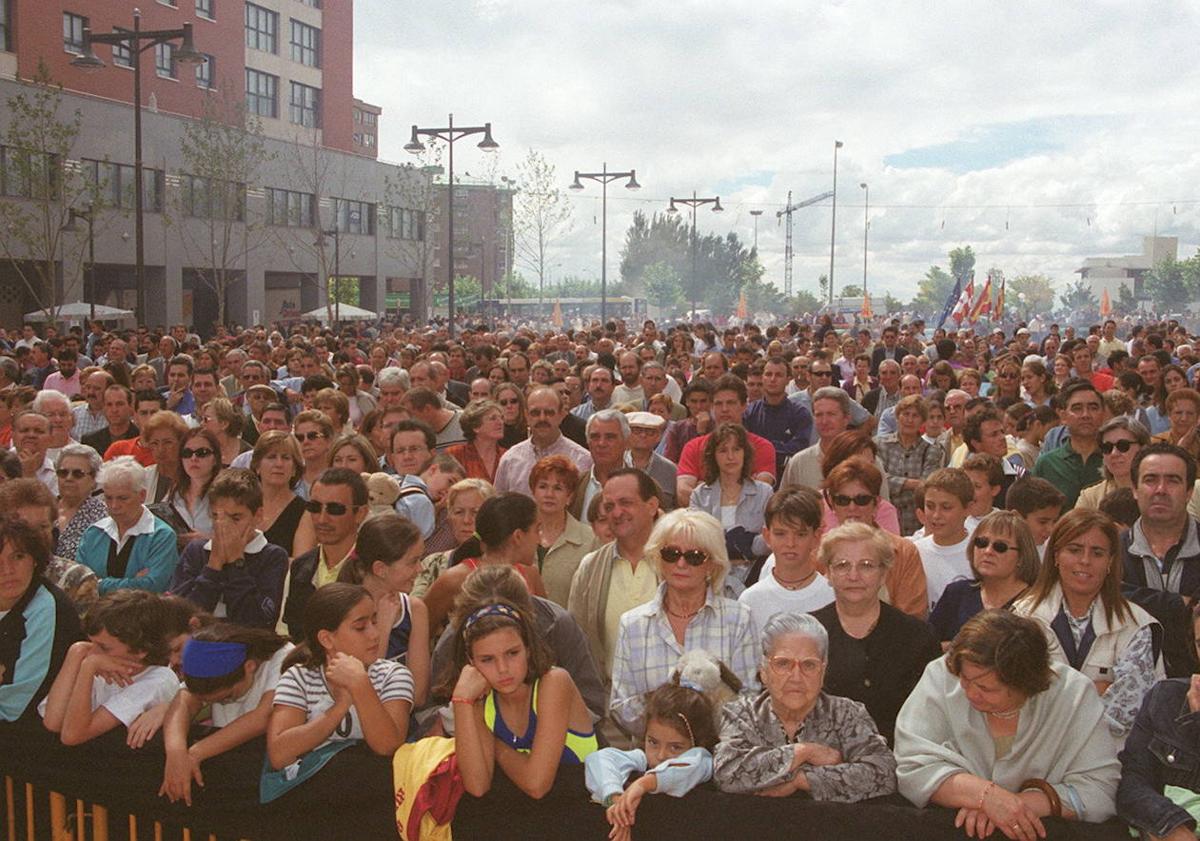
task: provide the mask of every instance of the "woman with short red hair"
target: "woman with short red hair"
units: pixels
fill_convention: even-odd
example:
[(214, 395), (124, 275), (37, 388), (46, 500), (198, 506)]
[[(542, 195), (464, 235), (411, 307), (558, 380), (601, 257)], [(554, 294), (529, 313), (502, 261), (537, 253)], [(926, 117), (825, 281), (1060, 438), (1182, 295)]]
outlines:
[(584, 555), (599, 546), (592, 530), (569, 513), (568, 508), (579, 482), (580, 474), (572, 462), (563, 455), (552, 455), (540, 459), (530, 472), (529, 483), (531, 494), (537, 506), (539, 541), (537, 549), (538, 563), (548, 598), (566, 608), (573, 576)]

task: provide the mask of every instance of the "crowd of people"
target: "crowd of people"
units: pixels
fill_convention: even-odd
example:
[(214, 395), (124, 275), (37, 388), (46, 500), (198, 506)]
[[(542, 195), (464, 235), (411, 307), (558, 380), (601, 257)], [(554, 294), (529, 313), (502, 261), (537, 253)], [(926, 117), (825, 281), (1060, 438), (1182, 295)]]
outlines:
[[(1195, 838), (1200, 685), (1196, 619), (1200, 617), (1199, 348), (1178, 323), (1000, 330), (929, 330), (921, 320), (839, 330), (826, 318), (818, 323), (628, 326), (620, 321), (567, 331), (469, 325), (451, 337), (443, 325), (223, 330), (206, 342), (179, 324), (166, 331), (44, 330), (0, 338), (0, 735), (31, 727), (70, 749), (132, 753), (143, 772), (110, 781), (177, 804), (281, 804), (324, 797), (332, 780), (381, 773), (400, 790), (486, 797), (500, 775), (531, 799), (544, 798), (565, 766), (577, 766), (614, 839), (631, 838), (646, 794), (686, 797), (698, 788), (832, 803), (899, 802), (948, 810), (965, 835), (1034, 841), (1059, 819), (1100, 823), (1118, 817), (1149, 839)], [(404, 821), (450, 824), (444, 798), (396, 796), (379, 805)], [(205, 784), (222, 760), (224, 784)]]

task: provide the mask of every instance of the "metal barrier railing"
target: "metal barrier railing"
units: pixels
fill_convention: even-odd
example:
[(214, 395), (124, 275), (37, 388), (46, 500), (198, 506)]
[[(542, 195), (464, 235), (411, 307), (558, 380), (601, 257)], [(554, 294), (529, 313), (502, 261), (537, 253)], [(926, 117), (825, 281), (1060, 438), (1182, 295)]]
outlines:
[[(4, 775), (4, 791), (6, 819), (6, 841), (110, 841), (110, 832), (115, 839), (121, 839), (120, 828), (110, 826), (109, 811), (106, 807), (76, 799), (72, 810), (66, 796), (54, 791), (47, 792), (46, 811), (39, 810), (34, 784), (28, 782), (22, 783), (11, 776)], [(131, 814), (128, 818), (128, 841), (139, 841), (139, 822), (143, 828), (141, 840), (164, 841), (164, 827), (160, 821), (142, 820)], [(187, 827), (180, 830), (179, 841), (193, 841), (193, 834)], [(19, 833), (18, 810), (24, 813), (24, 834)], [(47, 815), (48, 826), (38, 826), (39, 815)], [(206, 841), (217, 841), (216, 835), (209, 834)], [(23, 792), (23, 804), (18, 799), (18, 792)]]

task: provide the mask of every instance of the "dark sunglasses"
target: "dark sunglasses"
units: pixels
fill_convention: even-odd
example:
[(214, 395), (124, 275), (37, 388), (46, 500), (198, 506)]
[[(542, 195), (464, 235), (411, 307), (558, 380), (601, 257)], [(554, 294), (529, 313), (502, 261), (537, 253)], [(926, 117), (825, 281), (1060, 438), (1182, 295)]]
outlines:
[(811, 370), (810, 373), (811, 376), (832, 376), (832, 370)]
[(840, 494), (832, 494), (831, 499), (834, 505), (841, 507), (849, 506), (852, 503), (860, 507), (865, 507), (871, 504), (877, 497), (867, 494), (863, 494), (852, 496)]
[(1128, 452), (1133, 446), (1138, 445), (1136, 441), (1125, 439), (1114, 442), (1100, 442), (1099, 447), (1100, 451), (1106, 455), (1112, 453), (1114, 449), (1123, 454)]
[(977, 537), (973, 539), (973, 544), (976, 549), (983, 550), (987, 549), (990, 545), (996, 552), (1001, 554), (1005, 553), (1016, 546), (1001, 540), (992, 540), (986, 537)]
[(210, 457), (214, 454), (214, 450), (207, 447), (202, 447), (194, 449), (188, 448), (183, 448), (180, 453), (182, 459), (188, 459), (193, 457), (204, 458)]
[(340, 516), (344, 515), (352, 508), (357, 508), (360, 506), (348, 506), (342, 503), (336, 502), (322, 503), (314, 500), (310, 500), (305, 503), (305, 510), (312, 514), (319, 514), (323, 510), (328, 514), (334, 516)]
[(58, 478), (65, 478), (69, 477), (77, 480), (86, 476), (90, 476), (94, 475), (92, 471), (88, 471), (80, 469), (57, 468), (55, 472)]
[(310, 431), (303, 434), (296, 433), (295, 436), (299, 441), (313, 441), (322, 439), (326, 437), (325, 433), (318, 431)]
[(700, 549), (682, 550), (676, 547), (665, 547), (660, 550), (660, 556), (665, 563), (670, 564), (676, 564), (681, 557), (688, 565), (695, 567), (703, 565), (709, 558), (709, 554)]

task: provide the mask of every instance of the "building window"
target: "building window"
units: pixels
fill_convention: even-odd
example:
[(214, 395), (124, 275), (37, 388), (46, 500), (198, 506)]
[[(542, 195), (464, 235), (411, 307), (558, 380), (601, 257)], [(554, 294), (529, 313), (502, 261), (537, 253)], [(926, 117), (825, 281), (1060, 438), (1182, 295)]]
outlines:
[(55, 156), (44, 153), (37, 153), (17, 148), (0, 146), (0, 195), (24, 198), (41, 199), (57, 199), (60, 194), (60, 168), (59, 161)]
[(200, 176), (186, 175), (182, 177), (183, 204), (187, 215), (195, 217), (244, 221), (245, 201), (246, 188), (244, 184), (230, 181), (212, 180)]
[(320, 67), (320, 30), (292, 18), (291, 23), (291, 54), (292, 60), (311, 67)]
[(425, 241), (425, 214), (420, 211), (405, 208), (391, 207), (388, 213), (388, 236), (392, 238), (419, 241)]
[(215, 20), (215, 0), (195, 0), (195, 10), (197, 15), (207, 18), (211, 20)]
[(280, 226), (297, 227), (312, 227), (314, 223), (314, 202), (312, 194), (281, 189), (267, 188), (267, 206), (268, 224)]
[(375, 227), (374, 222), (375, 205), (369, 203), (344, 199), (335, 199), (335, 214), (337, 230), (342, 233), (373, 235)]
[(321, 127), (320, 112), (320, 90), (297, 82), (290, 82), (290, 122), (309, 128), (317, 128)]
[(11, 43), (10, 26), (11, 15), (10, 6), (10, 0), (0, 0), (0, 50), (5, 51), (12, 51)]
[(83, 49), (83, 29), (88, 26), (88, 18), (80, 15), (63, 12), (63, 42), (65, 51), (82, 55)]
[[(136, 182), (134, 166), (103, 161), (83, 159), (81, 163), (84, 171), (105, 203), (111, 206), (128, 210), (134, 209), (135, 202), (134, 187)], [(165, 176), (162, 170), (143, 167), (143, 190), (142, 194), (143, 208), (145, 212), (162, 213), (165, 180)]]
[(245, 7), (245, 20), (246, 44), (248, 48), (276, 54), (278, 50), (278, 14), (272, 11), (248, 2)]
[(197, 86), (203, 88), (212, 89), (216, 87), (215, 82), (215, 57), (208, 54), (204, 54), (204, 61), (199, 64), (195, 67), (195, 74)]
[(321, 0), (299, 0), (302, 4), (313, 8), (320, 9), (321, 7)]
[[(115, 65), (131, 68), (133, 67), (133, 55), (131, 47), (128, 43), (112, 44), (112, 60)], [(115, 26), (114, 31), (123, 32), (128, 31)]]
[(160, 43), (155, 46), (155, 62), (156, 74), (160, 77), (173, 79), (178, 78), (178, 70), (174, 59), (175, 49), (173, 45), (169, 43)]
[(260, 116), (274, 118), (278, 117), (278, 80), (277, 76), (246, 68), (246, 103), (247, 111)]
[(377, 115), (372, 112), (363, 112), (363, 124), (372, 127), (376, 125), (377, 119)]

